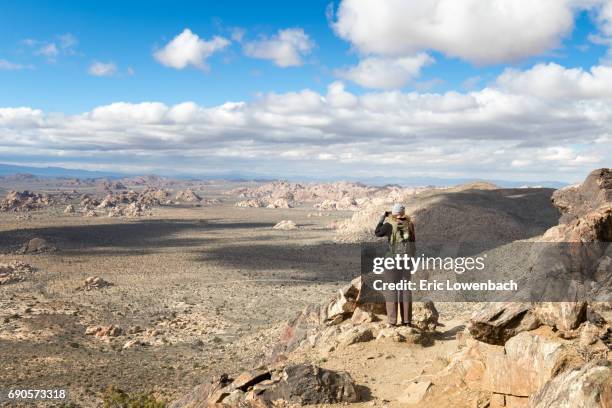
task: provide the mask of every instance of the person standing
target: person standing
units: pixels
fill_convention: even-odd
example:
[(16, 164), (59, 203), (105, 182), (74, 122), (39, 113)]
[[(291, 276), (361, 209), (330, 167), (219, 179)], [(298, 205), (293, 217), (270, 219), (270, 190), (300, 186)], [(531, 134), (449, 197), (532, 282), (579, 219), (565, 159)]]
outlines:
[[(403, 204), (395, 203), (391, 212), (386, 211), (381, 217), (375, 229), (375, 235), (378, 237), (387, 237), (388, 245), (388, 250), (386, 256), (393, 257), (398, 254), (407, 254), (412, 257), (415, 253), (415, 245), (416, 239), (414, 225), (409, 217), (405, 213), (405, 208)], [(398, 306), (400, 310), (401, 325), (411, 325), (412, 317), (412, 293), (408, 290), (384, 290), (386, 310), (389, 324), (393, 326), (398, 325), (397, 316)], [(410, 270), (400, 269), (393, 269), (389, 270), (385, 270), (383, 278), (388, 283), (397, 283), (403, 280), (410, 280), (411, 275)]]

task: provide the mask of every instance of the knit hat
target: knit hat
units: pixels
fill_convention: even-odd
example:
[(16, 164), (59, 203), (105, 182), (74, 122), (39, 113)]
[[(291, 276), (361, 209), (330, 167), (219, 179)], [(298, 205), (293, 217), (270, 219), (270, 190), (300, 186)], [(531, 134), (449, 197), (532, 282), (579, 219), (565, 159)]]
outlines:
[(405, 213), (405, 208), (403, 204), (397, 203), (393, 205), (392, 211), (392, 215), (404, 215)]

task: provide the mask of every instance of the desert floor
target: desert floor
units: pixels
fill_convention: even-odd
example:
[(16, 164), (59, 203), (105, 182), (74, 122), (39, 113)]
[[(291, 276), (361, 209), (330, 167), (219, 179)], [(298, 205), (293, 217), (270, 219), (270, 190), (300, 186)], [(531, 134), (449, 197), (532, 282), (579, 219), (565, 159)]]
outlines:
[[(84, 217), (79, 214), (62, 214), (62, 208), (55, 207), (29, 213), (29, 219), (10, 213), (0, 213), (0, 262), (22, 260), (36, 269), (25, 281), (0, 287), (0, 388), (67, 388), (73, 401), (90, 405), (108, 385), (114, 385), (131, 392), (152, 392), (168, 400), (181, 394), (211, 375), (237, 371), (257, 363), (277, 338), (283, 322), (292, 317), (308, 303), (325, 301), (337, 289), (359, 273), (359, 246), (331, 242), (333, 232), (325, 226), (335, 219), (346, 218), (350, 213), (334, 212), (322, 217), (307, 217), (313, 208), (279, 209), (241, 209), (228, 204), (210, 207), (155, 208), (151, 217), (133, 218)], [(56, 247), (55, 251), (38, 254), (18, 254), (19, 248), (32, 237), (43, 238)], [(112, 324), (122, 327), (123, 336), (100, 338), (85, 334), (87, 326)], [(99, 276), (112, 283), (111, 287), (86, 291), (76, 290), (88, 276)], [(293, 219), (301, 227), (294, 231), (276, 231), (271, 227), (282, 219)], [(147, 345), (122, 348), (131, 339), (142, 341)]]

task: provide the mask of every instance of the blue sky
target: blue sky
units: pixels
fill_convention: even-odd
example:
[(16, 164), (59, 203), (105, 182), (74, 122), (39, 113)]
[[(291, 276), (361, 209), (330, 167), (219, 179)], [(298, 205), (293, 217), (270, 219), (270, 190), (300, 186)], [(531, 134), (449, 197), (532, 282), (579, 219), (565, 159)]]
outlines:
[[(142, 161), (126, 160), (115, 165), (134, 172), (151, 170), (160, 150), (197, 173), (213, 172), (212, 166), (192, 169), (193, 164), (204, 159), (229, 171), (242, 171), (224, 144), (237, 139), (252, 150), (242, 158), (247, 169), (258, 168), (261, 173), (291, 176), (286, 164), (304, 174), (316, 159), (324, 169), (343, 175), (353, 174), (359, 161), (370, 160), (377, 137), (389, 143), (418, 145), (428, 165), (406, 166), (406, 170), (418, 175), (475, 176), (491, 173), (496, 177), (516, 178), (532, 175), (534, 179), (556, 176), (547, 170), (552, 162), (523, 157), (550, 154), (561, 161), (564, 179), (611, 160), (595, 141), (607, 140), (608, 129), (600, 119), (575, 110), (579, 101), (609, 103), (606, 91), (593, 97), (588, 84), (605, 81), (610, 53), (610, 1), (545, 1), (524, 11), (508, 8), (502, 16), (485, 5), (471, 14), (462, 11), (474, 9), (473, 0), (434, 0), (424, 8), (418, 2), (386, 0), (368, 3), (361, 0), (284, 2), (138, 1), (3, 1), (0, 12), (0, 109), (5, 107), (3, 131), (0, 160), (40, 165), (56, 163), (104, 170), (117, 154), (135, 154)], [(566, 95), (569, 123), (551, 126), (552, 111), (541, 112), (542, 124), (532, 123), (528, 111), (508, 113), (513, 104), (497, 112), (452, 126), (452, 117), (442, 118), (448, 109), (470, 109), (470, 103), (487, 104), (492, 91), (501, 93), (495, 106), (511, 103), (509, 95), (526, 99), (521, 103), (544, 109), (568, 77), (579, 91)], [(205, 47), (217, 36), (227, 43), (203, 57), (196, 55), (180, 66), (185, 50), (157, 56), (187, 29), (186, 39)], [(177, 122), (162, 129), (143, 126), (142, 115), (169, 115), (144, 103), (160, 102), (170, 111), (177, 104), (193, 102), (199, 111), (189, 110), (191, 125), (163, 116), (156, 124)], [(210, 123), (210, 110), (228, 102), (243, 103), (240, 118), (256, 126), (237, 130), (229, 123)], [(114, 106), (135, 116), (120, 119), (121, 126), (140, 128), (135, 135), (120, 137), (108, 130), (117, 126), (116, 116), (105, 116), (103, 125), (92, 113), (96, 108), (127, 102), (130, 108)], [(23, 125), (19, 107), (27, 108), (47, 122), (57, 120), (57, 114), (72, 124), (70, 129), (56, 129), (53, 136)], [(377, 122), (396, 109), (392, 128), (367, 138), (342, 121), (342, 117), (371, 118), (361, 129), (377, 129)], [(478, 135), (478, 143), (487, 145), (486, 153), (466, 151), (467, 162), (458, 161), (460, 141), (475, 137), (462, 135), (466, 128)], [(319, 111), (302, 112), (299, 106), (281, 115), (273, 109), (274, 95), (286, 102), (317, 109), (338, 109), (337, 115), (323, 117)], [(506, 167), (474, 166), (475, 157), (487, 157), (505, 146), (516, 150), (505, 152)], [(329, 104), (331, 88), (352, 104), (319, 107), (305, 90), (311, 90)], [(269, 44), (281, 38), (285, 29), (296, 42), (282, 45), (272, 57)], [(192, 143), (211, 146), (193, 157), (180, 152)], [(268, 166), (262, 152), (269, 152), (282, 166)], [(79, 115), (91, 115), (92, 124), (76, 124)], [(68, 134), (78, 130), (89, 134), (75, 142)], [(523, 151), (537, 139), (540, 153)], [(429, 21), (438, 19), (445, 24), (417, 29)], [(532, 91), (551, 81), (551, 91)], [(283, 65), (278, 58), (294, 58), (293, 63)], [(382, 101), (398, 102), (387, 111)], [(593, 131), (584, 135), (585, 120)], [(190, 137), (178, 137), (188, 127)], [(420, 101), (416, 108), (409, 104), (416, 98)], [(592, 67), (601, 67), (599, 74), (591, 72)], [(384, 159), (393, 163), (392, 151)], [(425, 111), (409, 118), (415, 109)], [(110, 138), (107, 146), (101, 140), (106, 136)], [(380, 173), (373, 167), (367, 174)], [(519, 135), (510, 138), (511, 129)], [(96, 62), (100, 71), (94, 75)]]
[[(135, 102), (154, 100), (172, 104), (189, 100), (205, 106), (212, 106), (228, 101), (249, 99), (261, 92), (284, 92), (306, 88), (322, 92), (334, 78), (334, 69), (355, 64), (359, 60), (351, 45), (336, 36), (327, 21), (326, 10), (330, 2), (314, 0), (305, 2), (269, 1), (261, 3), (248, 2), (188, 1), (105, 1), (103, 6), (95, 1), (29, 1), (2, 2), (0, 18), (0, 58), (33, 67), (29, 69), (1, 72), (0, 87), (5, 90), (0, 95), (0, 106), (30, 106), (50, 111), (80, 113), (96, 106), (118, 101)], [(194, 68), (178, 71), (159, 65), (151, 53), (187, 27), (204, 39), (217, 35), (230, 37), (232, 28), (244, 28), (246, 39), (275, 34), (278, 29), (301, 26), (316, 43), (315, 49), (305, 59), (304, 65), (286, 69), (278, 67), (268, 61), (243, 57), (238, 43), (209, 59), (211, 70), (205, 73)], [(498, 75), (508, 63), (482, 67), (434, 52), (436, 63), (426, 70), (416, 82), (407, 85), (404, 89), (420, 89), (426, 91), (442, 91), (462, 88), (466, 80), (478, 77), (482, 79), (474, 84), (480, 88)], [(591, 67), (606, 53), (606, 47), (588, 42), (588, 35), (596, 30), (586, 11), (579, 16), (572, 36), (565, 39), (562, 48), (509, 65), (524, 67), (543, 61), (557, 61), (568, 67)], [(23, 44), (24, 40), (33, 39), (43, 43), (60, 42), (60, 35), (72, 34), (78, 40), (71, 55), (61, 55), (51, 63), (42, 55), (33, 55), (33, 48)], [(91, 76), (87, 71), (93, 60), (114, 62), (122, 72), (111, 78)], [(348, 85), (350, 90), (358, 93), (363, 90), (358, 86)], [(130, 67), (134, 70), (133, 76), (124, 72)], [(580, 46), (586, 46), (589, 50), (581, 51)]]

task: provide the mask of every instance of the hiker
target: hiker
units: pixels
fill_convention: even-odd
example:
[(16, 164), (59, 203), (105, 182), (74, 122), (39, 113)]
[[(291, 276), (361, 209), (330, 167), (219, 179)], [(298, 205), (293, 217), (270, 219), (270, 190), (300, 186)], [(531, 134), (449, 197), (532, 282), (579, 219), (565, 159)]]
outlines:
[[(387, 237), (389, 247), (386, 256), (394, 256), (397, 254), (407, 254), (414, 257), (415, 249), (415, 233), (414, 226), (409, 216), (405, 215), (405, 208), (403, 204), (396, 203), (393, 207), (391, 212), (386, 211), (381, 217), (375, 230), (376, 237)], [(410, 326), (412, 318), (412, 293), (408, 290), (384, 290), (387, 315), (389, 324), (393, 326), (398, 325), (397, 316), (398, 305), (400, 309), (401, 324)], [(410, 280), (411, 275), (409, 270), (402, 269), (402, 270), (393, 269), (391, 270), (385, 270), (383, 277), (386, 282), (399, 282), (403, 279)]]

